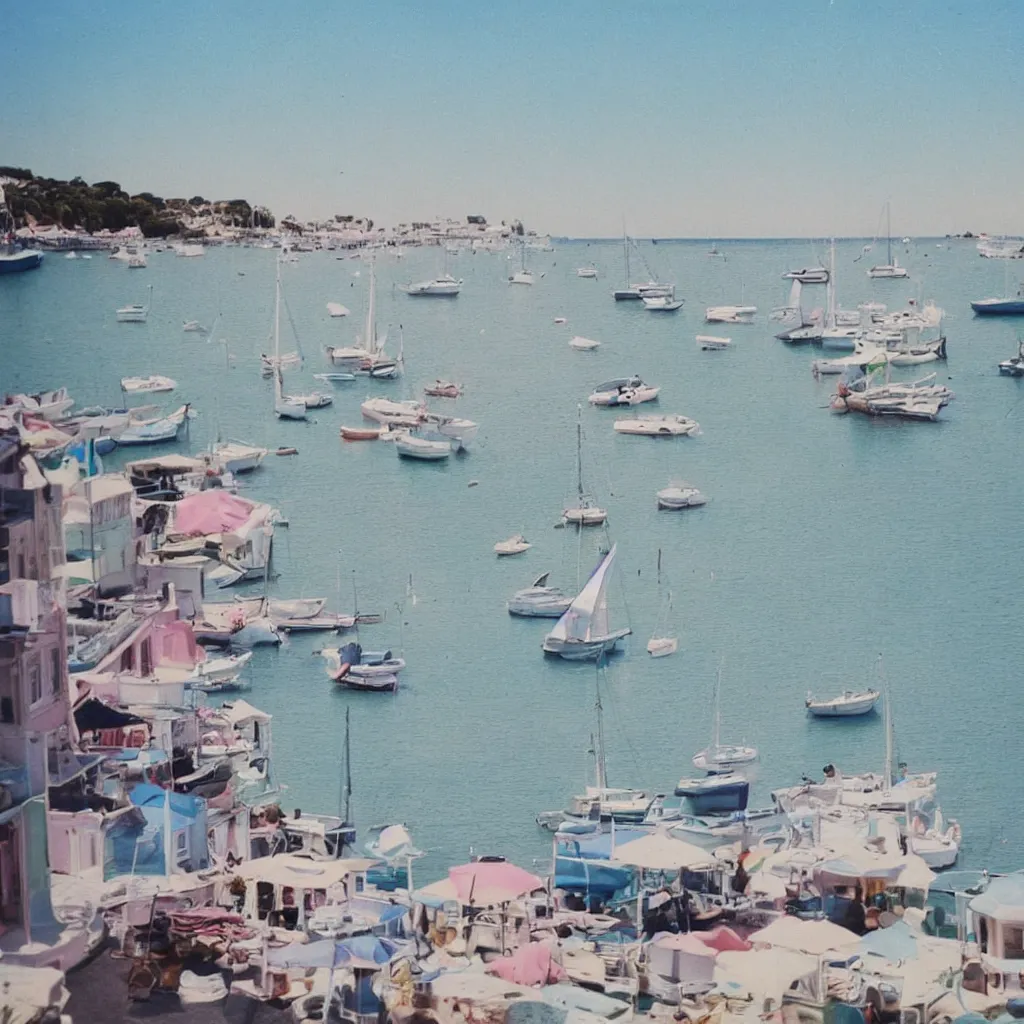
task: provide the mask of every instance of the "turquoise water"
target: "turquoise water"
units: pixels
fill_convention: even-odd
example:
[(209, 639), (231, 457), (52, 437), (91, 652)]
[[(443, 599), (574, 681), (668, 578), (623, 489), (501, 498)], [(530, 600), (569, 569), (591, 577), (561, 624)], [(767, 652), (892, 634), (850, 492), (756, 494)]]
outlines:
[[(604, 508), (620, 555), (610, 594), (612, 624), (631, 624), (636, 633), (603, 681), (610, 782), (668, 792), (709, 737), (714, 672), (723, 657), (723, 739), (756, 742), (762, 754), (757, 799), (834, 759), (846, 770), (881, 768), (884, 746), (880, 716), (849, 722), (808, 721), (803, 696), (868, 682), (878, 652), (884, 653), (900, 752), (914, 770), (939, 770), (943, 808), (965, 826), (962, 865), (1016, 868), (1024, 818), (1004, 813), (1024, 796), (1024, 780), (1001, 767), (1018, 747), (1022, 588), (1021, 382), (998, 377), (995, 364), (1017, 350), (1013, 323), (973, 318), (968, 299), (1002, 293), (1003, 265), (979, 259), (971, 243), (917, 242), (899, 255), (912, 281), (869, 281), (857, 241), (837, 247), (839, 299), (847, 308), (872, 297), (896, 308), (909, 296), (933, 298), (948, 311), (949, 363), (932, 365), (958, 394), (937, 424), (833, 416), (825, 407), (835, 379), (814, 382), (808, 368), (817, 350), (775, 342), (766, 313), (786, 299), (785, 270), (818, 262), (807, 241), (720, 243), (727, 261), (708, 259), (706, 243), (644, 245), (657, 273), (676, 282), (687, 305), (673, 316), (610, 299), (622, 276), (621, 245), (574, 243), (529, 258), (541, 277), (533, 288), (508, 286), (505, 255), (464, 253), (450, 262), (466, 287), (457, 300), (411, 299), (393, 286), (437, 273), (437, 251), (415, 250), (378, 259), (379, 323), (405, 335), (406, 379), (339, 386), (334, 404), (306, 424), (275, 421), (270, 383), (259, 376), (258, 354), (271, 348), (274, 253), (240, 248), (210, 250), (201, 260), (154, 254), (145, 272), (99, 257), (83, 262), (48, 256), (41, 272), (0, 279), (1, 390), (28, 390), (67, 384), (80, 404), (116, 403), (120, 376), (162, 372), (180, 383), (165, 405), (194, 402), (193, 449), (217, 434), (300, 449), (297, 458), (269, 458), (244, 492), (279, 506), (292, 523), (274, 546), (280, 596), (324, 596), (349, 611), (355, 579), (361, 609), (387, 612), (386, 623), (362, 630), (363, 645), (402, 648), (409, 663), (395, 697), (340, 692), (324, 676), (318, 636), (255, 652), (251, 701), (274, 715), (275, 760), (286, 806), (333, 811), (337, 806), (344, 709), (352, 707), (355, 808), (360, 826), (404, 820), (430, 856), (418, 869), (423, 880), (474, 851), (504, 854), (527, 865), (551, 850), (533, 815), (561, 804), (588, 779), (595, 668), (543, 658), (539, 644), (551, 622), (510, 619), (504, 601), (546, 568), (568, 590), (595, 565), (602, 532), (553, 529), (574, 484), (576, 403), (584, 402), (585, 477)], [(351, 344), (360, 330), (368, 267), (323, 251), (283, 267), (283, 350), (294, 348), (293, 322), (307, 365), (287, 379), (288, 390), (313, 387), (326, 344)], [(359, 404), (369, 394), (412, 397), (437, 376), (457, 379), (467, 390), (458, 403), (432, 401), (482, 424), (473, 451), (442, 465), (400, 461), (390, 444), (343, 444), (337, 427), (360, 422)], [(634, 372), (662, 387), (660, 402), (642, 411), (680, 412), (700, 420), (703, 436), (664, 441), (614, 435), (615, 412), (585, 405), (594, 383)], [(658, 549), (673, 595), (679, 654), (653, 662), (643, 649), (659, 615)], [(712, 499), (705, 508), (678, 515), (655, 510), (654, 492), (678, 478), (696, 484)], [(760, 307), (756, 325), (702, 325), (704, 306), (742, 300)], [(114, 308), (145, 299), (154, 285), (149, 323), (117, 324)], [(519, 531), (535, 545), (524, 557), (498, 560), (491, 545)], [(731, 351), (703, 354), (693, 341), (702, 331), (732, 336)], [(180, 329), (192, 317), (216, 326), (226, 348)], [(602, 341), (595, 354), (568, 349), (574, 333)], [(326, 301), (348, 304), (353, 316), (332, 321)], [(594, 261), (602, 277), (578, 280), (575, 267)]]

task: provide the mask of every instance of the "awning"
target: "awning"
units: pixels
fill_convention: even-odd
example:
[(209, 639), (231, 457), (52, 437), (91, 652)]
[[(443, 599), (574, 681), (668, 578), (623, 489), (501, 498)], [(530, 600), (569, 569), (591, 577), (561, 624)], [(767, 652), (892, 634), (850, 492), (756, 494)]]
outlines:
[(367, 858), (352, 858), (329, 861), (317, 861), (290, 854), (282, 854), (275, 856), (246, 861), (233, 869), (233, 874), (240, 877), (298, 889), (325, 889), (340, 882), (348, 875), (363, 872), (378, 862)]
[(112, 729), (135, 725), (145, 724), (145, 720), (135, 715), (120, 711), (94, 697), (89, 697), (74, 709), (75, 724), (80, 733), (97, 730)]

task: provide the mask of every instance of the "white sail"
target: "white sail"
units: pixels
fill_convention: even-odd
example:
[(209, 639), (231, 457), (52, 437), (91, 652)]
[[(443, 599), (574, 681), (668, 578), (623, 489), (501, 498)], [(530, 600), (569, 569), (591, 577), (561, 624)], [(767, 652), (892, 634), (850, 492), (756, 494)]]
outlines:
[(609, 571), (616, 553), (617, 545), (613, 545), (611, 549), (595, 570), (583, 588), (549, 634), (549, 638), (563, 641), (569, 639), (580, 641), (587, 641), (609, 636), (606, 590)]

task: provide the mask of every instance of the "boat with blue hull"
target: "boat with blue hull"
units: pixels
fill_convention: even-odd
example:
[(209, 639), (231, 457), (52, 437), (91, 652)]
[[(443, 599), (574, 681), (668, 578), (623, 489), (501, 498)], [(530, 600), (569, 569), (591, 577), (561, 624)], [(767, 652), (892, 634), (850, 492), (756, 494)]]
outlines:
[(695, 814), (727, 813), (746, 810), (749, 794), (749, 781), (737, 773), (731, 772), (722, 774), (714, 774), (701, 778), (682, 779), (676, 784), (675, 795), (688, 798)]
[(614, 846), (648, 835), (648, 830), (617, 828), (612, 832), (597, 832), (593, 826), (581, 823), (563, 825), (554, 836), (554, 886), (568, 892), (609, 896), (629, 885), (633, 876), (633, 869), (613, 863)]
[(43, 253), (32, 250), (26, 250), (22, 249), (5, 252), (0, 252), (0, 275), (11, 274), (35, 269), (41, 266), (43, 258)]

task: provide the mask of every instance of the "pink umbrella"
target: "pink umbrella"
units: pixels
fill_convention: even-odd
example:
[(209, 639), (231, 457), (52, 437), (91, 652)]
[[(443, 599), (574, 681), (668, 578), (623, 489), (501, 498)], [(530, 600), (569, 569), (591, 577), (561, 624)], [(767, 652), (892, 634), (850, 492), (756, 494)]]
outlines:
[(506, 902), (544, 887), (544, 883), (540, 878), (513, 864), (503, 861), (478, 861), (448, 869), (449, 876), (461, 901), (479, 906), (487, 906)]
[(220, 489), (214, 489), (185, 497), (175, 504), (173, 532), (190, 536), (230, 532), (247, 521), (256, 506), (254, 502), (230, 494)]
[(550, 948), (546, 943), (532, 942), (521, 947), (511, 956), (503, 957), (491, 962), (487, 967), (488, 972), (496, 975), (506, 982), (528, 986), (537, 986), (556, 983), (566, 978), (566, 972), (552, 957)]
[(752, 945), (729, 927), (722, 925), (710, 930), (692, 933), (708, 946), (720, 952), (725, 951), (746, 951), (752, 949)]

